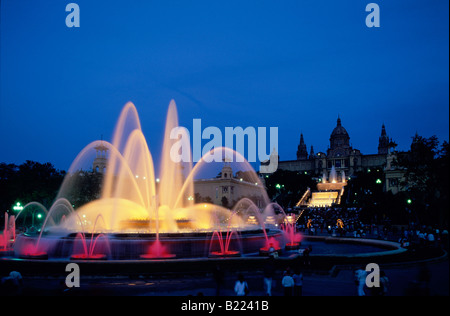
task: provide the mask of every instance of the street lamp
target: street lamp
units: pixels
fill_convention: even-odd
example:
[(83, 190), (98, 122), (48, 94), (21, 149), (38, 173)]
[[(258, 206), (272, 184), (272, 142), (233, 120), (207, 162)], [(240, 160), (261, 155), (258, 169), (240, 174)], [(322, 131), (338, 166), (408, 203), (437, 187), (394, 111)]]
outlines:
[(22, 206), (20, 202), (17, 202), (16, 205), (13, 206), (13, 210), (16, 212), (18, 212), (22, 211), (24, 207)]

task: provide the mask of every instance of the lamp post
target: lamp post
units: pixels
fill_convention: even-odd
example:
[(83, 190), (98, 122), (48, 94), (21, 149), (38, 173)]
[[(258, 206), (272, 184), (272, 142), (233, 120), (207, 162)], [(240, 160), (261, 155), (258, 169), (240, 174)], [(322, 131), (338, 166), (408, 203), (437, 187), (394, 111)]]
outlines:
[(22, 206), (20, 202), (18, 202), (13, 206), (13, 210), (16, 212), (19, 212), (23, 210), (24, 207)]

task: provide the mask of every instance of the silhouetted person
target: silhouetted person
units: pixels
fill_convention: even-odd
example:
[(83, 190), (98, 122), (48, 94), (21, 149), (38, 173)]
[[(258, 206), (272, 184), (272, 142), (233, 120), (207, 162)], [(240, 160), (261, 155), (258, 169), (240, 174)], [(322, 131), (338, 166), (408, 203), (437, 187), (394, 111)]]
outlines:
[(219, 265), (217, 264), (214, 269), (213, 274), (214, 280), (216, 284), (216, 296), (220, 296), (220, 291), (223, 285), (224, 281), (224, 274)]
[(273, 282), (273, 277), (275, 273), (275, 260), (273, 256), (270, 256), (266, 263), (264, 267), (264, 285), (267, 297), (273, 295), (271, 291)]
[(302, 296), (303, 280), (303, 275), (298, 268), (296, 270), (293, 276), (294, 284), (294, 296)]
[(310, 254), (312, 251), (312, 246), (310, 245), (303, 251), (304, 265), (310, 265), (311, 263), (310, 258)]
[(284, 272), (284, 273), (282, 281), (282, 285), (284, 289), (284, 296), (292, 296), (293, 294), (294, 283), (294, 279), (292, 277), (289, 272), (289, 270), (288, 270)]
[(357, 287), (357, 295), (360, 296), (365, 296), (365, 293), (364, 288), (366, 283), (366, 279), (367, 273), (363, 267), (360, 267), (359, 269), (355, 271), (354, 277), (355, 279), (355, 283)]
[(245, 277), (241, 274), (239, 274), (238, 277), (238, 279), (235, 284), (234, 290), (237, 296), (244, 296), (248, 295), (249, 291), (248, 285), (244, 278)]
[(430, 294), (430, 290), (429, 285), (431, 277), (431, 273), (426, 263), (422, 263), (420, 267), (417, 279), (419, 287), (419, 293), (416, 293), (423, 296), (427, 296)]
[(22, 294), (23, 283), (23, 279), (21, 274), (20, 273), (16, 271), (12, 271), (8, 276), (1, 279), (1, 289), (3, 293), (0, 294), (4, 295), (13, 296), (17, 296)]

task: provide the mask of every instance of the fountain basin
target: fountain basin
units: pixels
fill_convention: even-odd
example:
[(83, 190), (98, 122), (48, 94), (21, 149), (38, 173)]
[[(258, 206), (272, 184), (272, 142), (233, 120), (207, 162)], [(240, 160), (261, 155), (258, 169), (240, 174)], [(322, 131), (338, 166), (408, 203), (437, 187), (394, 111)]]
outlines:
[(302, 243), (298, 243), (294, 242), (295, 243), (287, 243), (285, 246), (285, 250), (287, 251), (298, 250), (300, 248), (301, 244)]
[[(148, 251), (157, 241), (157, 235), (153, 233), (144, 234), (122, 233), (102, 233), (103, 238), (98, 240), (90, 255), (74, 250), (75, 246), (80, 250), (78, 234), (59, 235), (43, 234), (39, 242), (39, 248), (32, 254), (26, 250), (35, 247), (38, 237), (24, 234), (17, 236), (14, 256), (22, 258), (36, 259), (35, 254), (46, 254), (40, 259), (66, 259), (70, 258), (76, 260), (145, 260), (180, 258), (203, 258), (211, 256), (221, 257), (219, 247), (212, 237), (213, 233), (207, 232), (182, 233), (165, 233), (159, 234), (159, 241), (166, 251), (159, 254)], [(266, 237), (276, 241), (277, 245), (284, 245), (284, 236), (282, 230), (272, 229), (250, 229), (241, 231), (231, 238), (229, 250), (222, 257), (256, 254), (267, 244)], [(87, 248), (90, 248), (91, 240), (95, 240), (95, 236), (86, 235)]]
[(70, 257), (70, 260), (105, 260), (107, 259), (107, 255), (105, 254), (94, 254), (90, 255), (82, 254), (75, 254)]
[(214, 251), (209, 254), (210, 259), (211, 258), (223, 258), (240, 257), (241, 255), (242, 254), (238, 251), (227, 251), (223, 252), (219, 251)]

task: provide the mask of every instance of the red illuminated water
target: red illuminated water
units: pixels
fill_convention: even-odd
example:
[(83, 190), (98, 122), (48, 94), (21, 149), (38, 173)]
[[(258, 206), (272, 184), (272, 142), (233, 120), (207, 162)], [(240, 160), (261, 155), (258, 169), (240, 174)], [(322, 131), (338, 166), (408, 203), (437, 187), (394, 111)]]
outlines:
[(286, 247), (291, 248), (299, 247), (300, 246), (301, 238), (301, 234), (296, 231), (296, 227), (295, 222), (286, 222), (286, 223), (282, 225), (282, 228), (285, 233), (288, 237), (289, 242), (287, 244), (286, 242)]
[[(90, 241), (88, 246), (86, 235), (83, 231), (76, 234), (73, 250), (75, 253), (71, 254), (71, 259), (94, 260), (106, 259), (107, 257), (106, 253), (102, 253), (99, 251), (104, 251), (107, 249), (97, 250), (99, 253), (94, 253), (97, 243), (101, 237), (103, 242), (102, 248), (109, 248), (109, 243), (106, 236), (100, 232), (96, 237), (94, 233), (99, 219), (101, 219), (104, 221), (101, 215), (98, 215), (95, 221), (93, 231), (91, 235)], [(83, 251), (81, 253), (77, 253), (78, 249), (76, 249), (75, 244), (77, 240), (81, 241)]]
[(15, 236), (15, 217), (13, 216), (9, 217), (8, 213), (6, 211), (5, 214), (5, 221), (3, 233), (0, 236), (0, 252), (7, 252), (12, 250), (12, 245), (14, 244)]
[(148, 252), (139, 256), (142, 259), (167, 259), (176, 257), (176, 255), (175, 254), (171, 254), (166, 248), (166, 247), (161, 244), (160, 240), (156, 240), (148, 249)]

